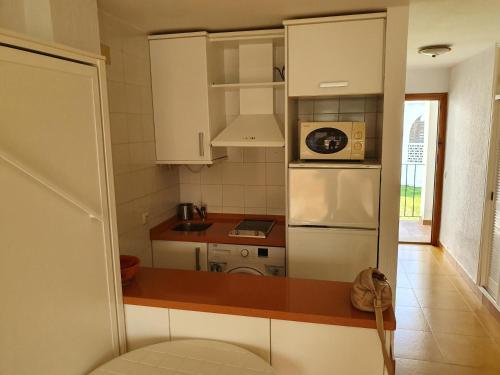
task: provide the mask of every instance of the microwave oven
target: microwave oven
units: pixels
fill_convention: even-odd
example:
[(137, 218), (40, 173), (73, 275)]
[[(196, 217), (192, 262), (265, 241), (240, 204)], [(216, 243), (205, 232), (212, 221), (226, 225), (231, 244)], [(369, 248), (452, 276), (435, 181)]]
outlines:
[(305, 160), (312, 160), (316, 159), (327, 160), (364, 160), (365, 152), (365, 122), (302, 122), (299, 124), (300, 132), (300, 159)]

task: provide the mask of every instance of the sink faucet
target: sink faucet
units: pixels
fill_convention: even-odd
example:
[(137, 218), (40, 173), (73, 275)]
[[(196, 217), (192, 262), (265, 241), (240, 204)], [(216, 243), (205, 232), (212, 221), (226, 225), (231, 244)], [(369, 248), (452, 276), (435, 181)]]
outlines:
[(205, 205), (200, 205), (200, 207), (199, 207), (195, 205), (194, 207), (198, 214), (200, 218), (201, 218), (204, 222), (207, 217), (207, 206)]

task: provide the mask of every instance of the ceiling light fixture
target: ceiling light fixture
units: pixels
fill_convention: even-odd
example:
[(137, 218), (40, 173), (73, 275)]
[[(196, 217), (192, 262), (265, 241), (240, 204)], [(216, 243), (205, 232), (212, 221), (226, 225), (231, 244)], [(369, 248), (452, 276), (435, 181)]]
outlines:
[(432, 45), (428, 46), (422, 47), (418, 49), (418, 53), (425, 55), (434, 57), (447, 53), (451, 51), (451, 46), (449, 45)]

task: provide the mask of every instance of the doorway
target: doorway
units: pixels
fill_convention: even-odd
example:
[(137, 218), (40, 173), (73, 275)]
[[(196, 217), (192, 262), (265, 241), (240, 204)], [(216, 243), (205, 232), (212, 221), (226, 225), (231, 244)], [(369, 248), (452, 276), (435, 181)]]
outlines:
[(438, 245), (441, 215), (442, 186), (443, 182), (447, 100), (447, 93), (437, 93), (433, 94), (407, 94), (405, 98), (404, 122), (401, 173), (400, 194), (400, 206), (399, 243), (416, 243)]

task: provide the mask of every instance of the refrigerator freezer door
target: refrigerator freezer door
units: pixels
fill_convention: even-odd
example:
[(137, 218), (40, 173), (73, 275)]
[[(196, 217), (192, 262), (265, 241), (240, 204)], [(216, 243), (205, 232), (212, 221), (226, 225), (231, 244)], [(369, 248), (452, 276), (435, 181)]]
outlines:
[(289, 277), (324, 280), (352, 282), (360, 271), (368, 267), (377, 267), (378, 230), (369, 230), (322, 228), (290, 227), (288, 230), (289, 240), (288, 255)]
[(378, 228), (379, 206), (380, 169), (345, 169), (305, 168), (289, 168), (289, 201), (290, 225), (304, 225), (338, 227), (365, 228)]

